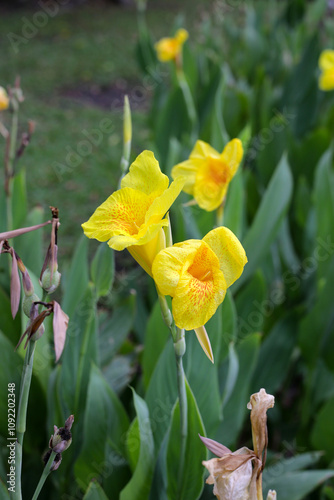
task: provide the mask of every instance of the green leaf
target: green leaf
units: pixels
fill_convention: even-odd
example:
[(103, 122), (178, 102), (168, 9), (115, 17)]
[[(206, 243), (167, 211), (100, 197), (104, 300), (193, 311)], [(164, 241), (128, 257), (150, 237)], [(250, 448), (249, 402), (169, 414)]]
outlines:
[[(305, 498), (305, 496), (314, 490), (324, 482), (334, 476), (334, 471), (330, 470), (307, 470), (309, 471), (298, 472), (291, 474), (287, 474), (279, 478), (272, 478), (268, 487), (268, 489), (272, 489), (276, 491), (278, 500), (301, 500)], [(265, 489), (265, 494), (268, 492)]]
[(27, 199), (25, 170), (21, 169), (13, 178), (12, 191), (12, 206), (13, 224), (13, 228), (17, 228), (21, 227), (25, 224), (25, 220), (28, 209)]
[(326, 461), (331, 462), (334, 457), (334, 432), (333, 423), (334, 401), (334, 397), (330, 398), (317, 413), (315, 416), (315, 422), (312, 431), (311, 436), (311, 440), (312, 444), (316, 449), (320, 449), (325, 451), (326, 455)]
[(94, 481), (91, 481), (87, 490), (83, 498), (83, 500), (108, 500), (108, 498), (98, 482)]
[[(1, 363), (0, 378), (0, 409), (1, 415), (7, 415), (8, 408), (7, 404), (8, 386), (9, 383), (15, 383), (15, 390), (16, 404), (18, 404), (19, 391), (20, 385), (20, 379), (23, 365), (23, 361), (19, 355), (14, 350), (13, 344), (5, 337), (0, 330), (0, 349), (2, 361)], [(0, 434), (4, 436), (8, 437), (8, 432), (7, 419), (3, 418), (0, 421)]]
[(98, 345), (99, 349), (99, 358), (101, 366), (106, 366), (112, 359), (119, 350), (126, 339), (133, 325), (136, 305), (136, 299), (135, 295), (130, 295), (130, 296), (115, 306), (115, 307), (110, 317), (103, 321), (99, 327)]
[(111, 288), (113, 283), (114, 277), (114, 252), (108, 245), (104, 243), (99, 245), (91, 264), (91, 277), (96, 289), (97, 298), (107, 295)]
[(262, 329), (265, 316), (261, 310), (266, 302), (265, 300), (266, 296), (266, 285), (262, 271), (257, 271), (236, 297), (235, 303), (238, 314), (238, 327), (239, 331), (238, 334), (243, 337), (251, 333), (261, 331)]
[[(18, 341), (20, 337), (20, 330), (21, 332), (20, 323), (20, 317), (19, 313), (14, 320), (11, 313), (10, 298), (0, 285), (0, 329), (13, 344), (13, 349)], [(2, 265), (7, 265), (6, 260), (10, 258), (10, 256), (1, 255)]]
[[(316, 169), (315, 180), (314, 198), (317, 224), (317, 239), (318, 249), (322, 242), (334, 243), (334, 175), (332, 169), (332, 153), (329, 149), (322, 157)], [(330, 252), (318, 251), (315, 257), (317, 260), (317, 274), (319, 279), (328, 277), (328, 269), (331, 263), (331, 259), (334, 249)]]
[[(47, 226), (46, 228), (42, 228), (38, 230), (27, 233), (15, 239), (15, 249), (20, 257), (21, 257), (26, 267), (39, 277), (45, 257), (47, 249), (47, 245), (43, 246), (44, 239), (48, 240), (50, 238), (51, 230), (51, 226)], [(44, 209), (38, 206), (30, 210), (24, 221), (24, 225), (31, 226), (39, 224), (46, 220)]]
[(139, 457), (135, 471), (130, 481), (122, 491), (120, 496), (120, 500), (133, 500), (133, 498), (139, 498), (143, 500), (148, 499), (150, 490), (151, 482), (153, 477), (154, 465), (154, 444), (150, 421), (150, 416), (148, 408), (144, 400), (138, 396), (133, 389), (134, 404), (138, 420), (139, 428), (140, 444), (137, 440), (137, 443), (140, 447)]
[(238, 290), (245, 281), (250, 277), (260, 264), (263, 257), (268, 251), (278, 232), (285, 214), (289, 205), (292, 192), (292, 176), (285, 156), (283, 156), (275, 171), (258, 209), (254, 220), (242, 243), (244, 247), (248, 258), (248, 262), (242, 275), (233, 285), (233, 291)]
[(9, 500), (10, 498), (10, 497), (7, 486), (3, 483), (1, 479), (0, 480), (0, 496), (1, 500)]
[[(260, 343), (260, 334), (250, 334), (236, 346), (236, 352), (239, 362), (239, 370), (237, 380), (232, 394), (224, 408), (223, 419), (215, 436), (209, 436), (228, 447), (234, 444), (241, 429), (247, 413), (249, 418), (250, 413), (247, 409), (247, 404), (250, 398), (250, 386), (251, 378), (257, 362)], [(223, 364), (220, 374), (224, 375), (227, 371)]]
[(289, 318), (283, 318), (275, 324), (273, 328), (264, 340), (261, 346), (257, 366), (253, 376), (251, 388), (251, 393), (257, 392), (260, 388), (265, 387), (267, 393), (274, 394), (282, 385), (288, 373), (293, 351), (295, 347), (297, 327), (296, 322)]
[(64, 294), (62, 302), (62, 308), (69, 316), (71, 318), (75, 309), (86, 289), (89, 281), (88, 276), (88, 238), (83, 235), (79, 241), (79, 242), (74, 253), (70, 269), (65, 281), (64, 288)]
[(231, 343), (229, 347), (229, 359), (228, 368), (224, 390), (222, 396), (222, 408), (224, 408), (233, 393), (234, 388), (236, 383), (239, 371), (239, 362), (238, 357), (233, 344)]
[(173, 413), (171, 426), (169, 434), (169, 439), (167, 451), (168, 496), (174, 500), (195, 500), (200, 497), (204, 484), (204, 469), (201, 462), (207, 458), (207, 452), (197, 434), (205, 435), (205, 431), (195, 398), (189, 386), (187, 380), (185, 380), (186, 385), (187, 407), (187, 434), (184, 469), (180, 484), (178, 484), (180, 455), (181, 451), (180, 444), (180, 412), (179, 401), (175, 406)]
[(171, 338), (170, 338), (159, 358), (150, 380), (145, 399), (149, 409), (155, 445), (155, 449), (158, 451), (165, 435), (168, 429), (175, 402), (177, 397), (177, 385), (175, 358), (173, 343)]
[[(114, 456), (113, 462), (117, 463), (116, 457), (122, 457), (126, 433), (129, 425), (128, 417), (119, 399), (106, 382), (99, 369), (92, 364), (87, 395), (86, 409), (84, 414), (83, 439), (82, 450), (74, 468), (76, 479), (82, 484), (87, 485), (92, 475), (103, 476), (103, 464), (111, 461), (111, 457)], [(117, 469), (113, 467), (112, 473), (117, 474)]]
[(237, 337), (237, 314), (235, 304), (230, 290), (228, 290), (221, 308), (222, 328), (220, 351), (219, 359), (218, 364), (225, 359), (229, 352), (230, 343), (236, 341)]
[(83, 291), (85, 292), (77, 306), (74, 313), (70, 319), (64, 351), (62, 358), (62, 367), (60, 381), (61, 394), (60, 399), (63, 409), (65, 415), (75, 414), (79, 413), (80, 417), (83, 417), (91, 363), (97, 363), (96, 324), (95, 296), (93, 286), (90, 286)]
[(224, 225), (230, 229), (238, 238), (241, 238), (243, 227), (244, 205), (244, 190), (242, 172), (241, 168), (239, 168), (238, 172), (232, 180), (228, 190), (227, 196), (226, 207), (224, 213)]
[(145, 342), (142, 362), (143, 376), (143, 380), (145, 387), (148, 387), (151, 377), (159, 357), (163, 350), (169, 337), (169, 331), (163, 320), (159, 301), (156, 301), (148, 321), (145, 336)]
[(186, 333), (186, 352), (184, 358), (184, 369), (198, 407), (205, 427), (208, 433), (213, 433), (218, 426), (221, 418), (220, 409), (220, 398), (218, 378), (218, 360), (215, 353), (219, 350), (217, 337), (221, 337), (221, 326), (219, 325), (220, 315), (217, 310), (217, 312), (206, 325), (207, 332), (210, 339), (215, 359), (215, 364), (211, 363), (204, 353), (193, 330)]
[(279, 476), (283, 477), (287, 474), (300, 470), (304, 469), (310, 466), (314, 466), (319, 460), (323, 454), (322, 452), (308, 452), (285, 459), (281, 459), (277, 461), (271, 465), (266, 465), (263, 475), (263, 482), (269, 485), (271, 478), (276, 478)]

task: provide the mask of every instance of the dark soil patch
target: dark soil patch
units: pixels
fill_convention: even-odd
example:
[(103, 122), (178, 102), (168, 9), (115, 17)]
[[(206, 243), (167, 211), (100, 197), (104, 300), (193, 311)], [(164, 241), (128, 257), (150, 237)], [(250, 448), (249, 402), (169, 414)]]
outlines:
[(118, 79), (109, 85), (105, 85), (101, 86), (96, 84), (78, 84), (77, 86), (64, 88), (60, 90), (60, 95), (63, 97), (69, 98), (75, 102), (83, 103), (89, 106), (95, 106), (104, 109), (122, 109), (124, 102), (124, 96), (128, 95), (130, 101), (131, 109), (136, 110), (144, 110), (148, 109), (151, 95), (149, 91), (144, 85), (139, 82), (136, 83), (128, 81), (124, 79)]

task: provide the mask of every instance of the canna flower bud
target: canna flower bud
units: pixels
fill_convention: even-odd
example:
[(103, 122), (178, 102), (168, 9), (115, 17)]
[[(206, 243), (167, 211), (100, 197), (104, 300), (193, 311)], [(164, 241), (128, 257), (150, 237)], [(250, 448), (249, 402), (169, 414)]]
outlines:
[(55, 270), (52, 275), (50, 268), (46, 268), (42, 275), (41, 282), (42, 287), (46, 292), (50, 294), (54, 292), (58, 287), (60, 283), (61, 275), (58, 270)]
[(49, 446), (53, 451), (57, 453), (61, 453), (67, 449), (70, 445), (72, 441), (72, 435), (70, 430), (74, 421), (74, 416), (72, 415), (65, 421), (65, 426), (58, 429), (58, 427), (54, 425), (54, 435), (52, 435), (49, 442)]
[[(57, 453), (51, 466), (50, 469), (51, 472), (54, 471), (58, 469), (60, 465), (62, 460), (62, 456), (61, 453)], [(52, 450), (48, 450), (45, 454), (43, 458), (43, 461), (46, 466), (52, 452)]]
[(30, 338), (30, 340), (35, 341), (39, 340), (41, 338), (45, 331), (45, 327), (43, 323), (38, 329)]
[(277, 499), (277, 495), (275, 490), (269, 490), (267, 496), (267, 500), (275, 500)]
[(22, 304), (23, 308), (23, 311), (26, 316), (30, 318), (31, 310), (32, 307), (35, 302), (39, 302), (41, 300), (40, 299), (36, 293), (33, 293), (28, 295), (26, 293), (24, 296)]
[(0, 111), (5, 110), (9, 107), (9, 99), (8, 95), (6, 91), (3, 87), (0, 86)]

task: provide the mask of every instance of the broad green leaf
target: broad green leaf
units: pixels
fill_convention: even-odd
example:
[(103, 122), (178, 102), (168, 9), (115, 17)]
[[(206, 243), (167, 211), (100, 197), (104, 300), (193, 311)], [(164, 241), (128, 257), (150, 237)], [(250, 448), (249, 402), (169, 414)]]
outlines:
[(0, 480), (0, 496), (1, 500), (9, 500), (10, 498), (7, 486), (3, 483), (1, 479)]
[(226, 382), (224, 386), (224, 390), (222, 396), (222, 408), (224, 409), (225, 406), (233, 393), (234, 388), (236, 383), (239, 371), (239, 362), (237, 354), (234, 346), (232, 342), (229, 347), (229, 356), (228, 369), (226, 378)]
[(266, 303), (271, 301), (267, 300), (266, 285), (262, 271), (257, 271), (236, 297), (235, 303), (238, 314), (238, 328), (239, 330), (238, 335), (243, 337), (251, 333), (257, 332), (262, 330), (265, 317), (263, 309), (266, 309)]
[(111, 288), (113, 283), (114, 275), (114, 251), (105, 243), (99, 245), (91, 264), (91, 277), (96, 289), (97, 298), (107, 295)]
[(127, 457), (132, 474), (133, 473), (137, 465), (139, 459), (140, 451), (140, 435), (139, 422), (136, 416), (131, 423), (128, 430), (126, 437), (126, 451)]
[[(291, 318), (283, 318), (275, 324), (273, 328), (265, 338), (261, 345), (257, 366), (254, 372), (251, 387), (251, 393), (257, 392), (260, 388), (265, 387), (267, 393), (274, 394), (282, 385), (288, 373), (293, 351), (296, 343), (297, 323)], [(268, 309), (268, 315), (272, 312)]]
[[(329, 149), (322, 157), (317, 167), (315, 177), (315, 187), (314, 192), (315, 206), (317, 225), (317, 246), (314, 252), (317, 268), (317, 275), (319, 280), (323, 278), (328, 278), (328, 270), (334, 251), (333, 245), (334, 241), (334, 176), (332, 168), (332, 153)], [(329, 243), (332, 251), (326, 252), (324, 249), (324, 242)]]
[(24, 226), (25, 224), (26, 215), (28, 211), (25, 170), (23, 168), (14, 176), (12, 186), (12, 207), (13, 225), (13, 229), (15, 229)]
[(331, 462), (334, 457), (334, 434), (333, 423), (334, 401), (334, 397), (330, 398), (316, 414), (315, 417), (315, 422), (312, 431), (311, 436), (311, 440), (312, 444), (316, 449), (320, 449), (325, 451), (326, 455), (325, 456), (326, 461)]
[[(20, 257), (21, 257), (26, 267), (32, 271), (39, 278), (45, 257), (51, 234), (51, 225), (15, 238), (15, 249)], [(29, 211), (24, 222), (24, 226), (31, 226), (39, 224), (46, 220), (51, 216), (48, 214), (46, 215), (42, 207), (38, 206)], [(62, 260), (60, 257), (59, 264), (59, 271), (62, 272), (61, 268), (62, 266)]]
[(229, 347), (231, 342), (235, 342), (237, 338), (237, 314), (235, 304), (230, 290), (228, 290), (223, 303), (221, 307), (222, 329), (221, 343), (220, 348), (219, 363), (225, 359), (229, 352)]
[(71, 319), (75, 309), (87, 287), (88, 283), (88, 238), (82, 236), (77, 246), (72, 259), (71, 266), (67, 275), (65, 283), (63, 284), (64, 288), (64, 294), (62, 302), (62, 309), (68, 314)]
[(99, 350), (99, 358), (101, 366), (106, 366), (112, 359), (125, 341), (133, 325), (134, 321), (136, 303), (136, 299), (135, 295), (131, 295), (115, 305), (114, 309), (110, 317), (101, 322), (99, 326), (98, 344)]
[(218, 379), (218, 356), (216, 360), (216, 355), (218, 344), (216, 338), (221, 336), (221, 329), (219, 325), (220, 316), (217, 312), (206, 325), (207, 332), (210, 339), (215, 360), (213, 365), (204, 353), (197, 339), (194, 331), (190, 331), (186, 333), (186, 352), (183, 359), (186, 376), (191, 385), (193, 394), (206, 430), (213, 433), (219, 425), (220, 419), (220, 399)]
[(253, 273), (261, 263), (261, 259), (269, 250), (271, 244), (275, 238), (281, 225), (284, 216), (288, 208), (292, 191), (292, 178), (288, 164), (285, 156), (283, 156), (276, 169), (262, 200), (252, 224), (243, 241), (242, 242), (248, 258), (248, 262), (241, 276), (233, 286), (234, 291), (238, 290), (241, 286)]
[[(327, 480), (334, 476), (334, 470), (309, 470), (301, 472), (290, 473), (278, 478), (272, 478), (268, 485), (268, 489), (274, 489), (277, 493), (277, 498), (280, 500), (300, 500), (304, 499), (306, 495), (310, 493)], [(268, 490), (266, 488), (265, 494), (266, 496)]]
[(63, 409), (65, 415), (78, 414), (83, 417), (91, 363), (97, 363), (96, 328), (95, 296), (93, 286), (89, 286), (84, 292), (84, 294), (77, 304), (75, 311), (70, 319), (69, 324), (64, 352), (62, 356), (62, 366), (60, 382), (61, 394), (60, 399)]
[[(7, 404), (8, 388), (9, 383), (15, 383), (15, 392), (14, 392), (16, 403), (16, 410), (18, 402), (21, 372), (22, 374), (23, 361), (19, 355), (14, 350), (13, 344), (5, 337), (0, 330), (0, 349), (2, 361), (1, 363), (0, 378), (0, 407), (1, 415), (7, 415), (8, 408)], [(3, 417), (0, 421), (0, 431), (1, 435), (8, 437), (8, 432), (7, 419)]]
[[(20, 314), (16, 315), (14, 320), (11, 313), (10, 299), (9, 295), (5, 291), (0, 285), (0, 329), (12, 343), (14, 348), (18, 341), (20, 337), (21, 328), (20, 327)], [(2, 265), (7, 265), (7, 259), (9, 263), (10, 255), (1, 255), (0, 258), (2, 262)]]
[(186, 386), (187, 408), (187, 433), (184, 468), (181, 479), (179, 476), (180, 458), (181, 451), (180, 426), (180, 411), (179, 400), (176, 404), (173, 413), (169, 437), (167, 452), (168, 497), (174, 500), (196, 500), (200, 497), (204, 484), (204, 469), (201, 462), (207, 458), (207, 451), (200, 440), (198, 434), (205, 435), (205, 431), (195, 398), (189, 386), (187, 380), (185, 380)]
[(224, 226), (228, 227), (238, 238), (241, 238), (243, 228), (244, 202), (244, 189), (243, 184), (242, 171), (240, 167), (238, 171), (232, 180), (228, 190), (227, 196), (226, 207), (224, 211)]
[(229, 140), (229, 136), (226, 130), (223, 114), (223, 104), (224, 100), (223, 97), (225, 94), (225, 82), (223, 76), (220, 78), (220, 82), (216, 92), (214, 105), (212, 108), (211, 127), (211, 131), (210, 144), (217, 150), (221, 152)]
[[(260, 334), (250, 334), (236, 346), (236, 352), (239, 362), (239, 370), (237, 380), (233, 392), (224, 408), (223, 419), (215, 436), (209, 436), (228, 447), (234, 444), (241, 429), (245, 418), (250, 415), (247, 405), (250, 399), (250, 386), (251, 378), (257, 362), (260, 343)], [(223, 374), (227, 372), (223, 365), (220, 374)]]
[(115, 356), (108, 366), (103, 369), (103, 374), (105, 378), (113, 390), (118, 394), (122, 392), (130, 383), (136, 372), (136, 367), (134, 367), (132, 362), (130, 356), (121, 355), (119, 356)]
[(168, 429), (172, 413), (177, 396), (177, 384), (175, 360), (175, 354), (172, 339), (169, 339), (165, 347), (158, 360), (150, 380), (145, 399), (149, 409), (152, 429), (153, 433), (156, 451), (158, 451), (165, 435)]
[(322, 452), (307, 452), (286, 459), (282, 459), (282, 458), (271, 465), (266, 465), (263, 474), (263, 480), (266, 485), (270, 486), (270, 482), (271, 478), (276, 478), (279, 476), (283, 477), (287, 474), (304, 469), (311, 466), (315, 466), (323, 454)]
[(89, 485), (89, 486), (83, 498), (83, 500), (108, 500), (107, 496), (100, 485), (97, 481), (92, 481)]
[(134, 498), (140, 498), (144, 500), (149, 498), (150, 487), (153, 476), (155, 462), (154, 443), (151, 427), (149, 410), (144, 400), (138, 396), (133, 389), (134, 404), (138, 420), (140, 441), (136, 443), (140, 448), (139, 456), (136, 468), (130, 481), (122, 491), (120, 495), (120, 500), (131, 500)]
[[(81, 453), (75, 464), (74, 470), (77, 481), (87, 485), (92, 474), (103, 476), (102, 465), (111, 460), (112, 455), (120, 457), (124, 454), (124, 449), (125, 438), (129, 423), (126, 413), (119, 399), (106, 382), (99, 369), (92, 364), (87, 394), (86, 410), (84, 415), (83, 440)], [(117, 474), (116, 469), (112, 467), (112, 471)]]
[(159, 357), (165, 346), (170, 334), (168, 329), (163, 320), (159, 301), (156, 301), (148, 321), (147, 324), (145, 336), (145, 343), (142, 361), (143, 379), (145, 387), (148, 387), (151, 377)]

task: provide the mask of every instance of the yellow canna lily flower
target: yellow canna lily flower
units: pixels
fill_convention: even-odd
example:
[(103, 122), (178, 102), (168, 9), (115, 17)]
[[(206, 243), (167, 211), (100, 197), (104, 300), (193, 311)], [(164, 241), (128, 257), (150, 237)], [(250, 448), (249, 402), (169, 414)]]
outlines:
[(319, 59), (319, 65), (321, 72), (319, 79), (319, 88), (324, 91), (334, 90), (334, 50), (327, 49), (322, 52)]
[(201, 240), (189, 240), (174, 245), (159, 252), (154, 260), (152, 268), (153, 277), (160, 293), (172, 297), (172, 310), (176, 326), (188, 330), (195, 329), (201, 344), (205, 351), (209, 351), (202, 327), (213, 315), (225, 298), (226, 290), (240, 276), (247, 261), (245, 252), (241, 244), (234, 234), (227, 227), (220, 227), (211, 231)]
[(9, 107), (9, 99), (8, 95), (6, 91), (3, 87), (0, 86), (0, 111), (5, 110)]
[(85, 235), (90, 238), (94, 238), (102, 242), (109, 240), (108, 245), (115, 250), (122, 250), (127, 248), (130, 253), (149, 275), (152, 276), (151, 269), (153, 260), (158, 252), (167, 246), (163, 227), (168, 225), (168, 219), (165, 215), (181, 191), (184, 183), (184, 178), (178, 178), (169, 186), (169, 178), (161, 172), (158, 162), (151, 151), (144, 151), (137, 158), (130, 167), (128, 174), (123, 177), (120, 190), (116, 191), (100, 206), (96, 210), (89, 220), (82, 225)]
[(243, 148), (240, 139), (232, 139), (225, 147), (221, 154), (204, 141), (198, 140), (190, 155), (189, 159), (173, 167), (172, 172), (172, 177), (175, 178), (180, 175), (185, 175), (186, 181), (183, 190), (194, 197), (198, 205), (206, 211), (212, 211), (218, 208), (222, 203), (226, 194), (229, 184), (236, 172), (243, 157)]
[(163, 38), (155, 44), (155, 47), (157, 54), (158, 59), (162, 62), (167, 62), (172, 60), (176, 60), (181, 53), (183, 45), (188, 38), (189, 34), (185, 29), (179, 29), (176, 33), (174, 38), (166, 38), (168, 37)]

